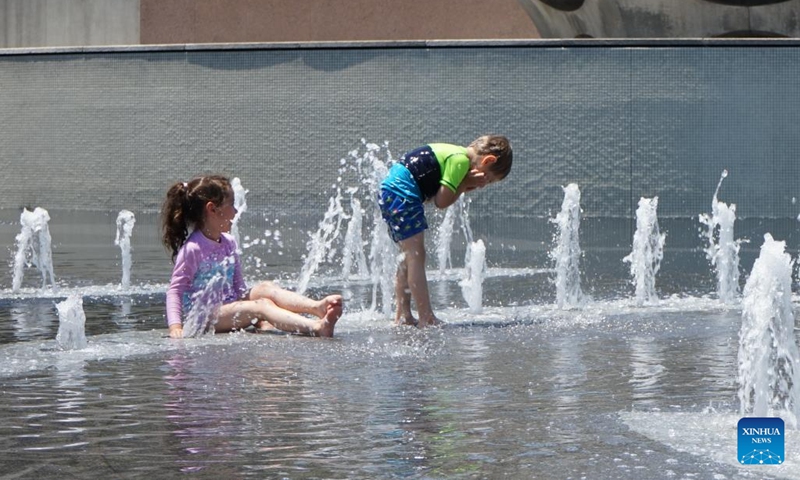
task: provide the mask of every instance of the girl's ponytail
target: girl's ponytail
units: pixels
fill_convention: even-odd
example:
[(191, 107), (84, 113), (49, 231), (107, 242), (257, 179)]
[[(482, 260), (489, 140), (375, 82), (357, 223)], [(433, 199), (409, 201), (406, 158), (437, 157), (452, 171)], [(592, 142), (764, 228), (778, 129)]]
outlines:
[(218, 206), (222, 205), (227, 195), (232, 195), (232, 187), (227, 177), (214, 175), (196, 178), (188, 182), (175, 182), (168, 190), (161, 212), (161, 220), (163, 233), (162, 241), (166, 248), (172, 252), (172, 258), (173, 262), (189, 235), (191, 229), (202, 228), (203, 214), (206, 203), (211, 202)]

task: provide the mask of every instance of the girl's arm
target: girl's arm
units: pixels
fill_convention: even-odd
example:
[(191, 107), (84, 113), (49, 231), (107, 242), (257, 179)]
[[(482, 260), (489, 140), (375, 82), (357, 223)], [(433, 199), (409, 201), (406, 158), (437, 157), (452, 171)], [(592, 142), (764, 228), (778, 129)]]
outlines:
[(171, 338), (182, 338), (182, 300), (184, 295), (190, 288), (192, 280), (197, 270), (196, 256), (192, 255), (187, 252), (188, 248), (183, 248), (176, 258), (170, 283), (166, 293), (166, 314), (169, 331)]

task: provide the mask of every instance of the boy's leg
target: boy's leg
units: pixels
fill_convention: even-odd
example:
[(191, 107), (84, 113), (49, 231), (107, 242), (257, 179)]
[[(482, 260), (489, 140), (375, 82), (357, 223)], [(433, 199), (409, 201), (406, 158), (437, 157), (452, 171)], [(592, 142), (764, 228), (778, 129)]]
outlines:
[(257, 300), (263, 298), (269, 299), (279, 307), (294, 313), (303, 313), (313, 315), (319, 318), (325, 317), (331, 309), (341, 317), (343, 307), (341, 295), (330, 295), (318, 301), (291, 291), (282, 288), (271, 282), (262, 282), (254, 286), (250, 291), (249, 300)]
[(434, 325), (439, 323), (432, 310), (427, 281), (425, 268), (426, 254), (424, 244), (424, 231), (399, 242), (400, 247), (405, 257), (405, 261), (408, 271), (407, 277), (411, 295), (415, 301), (419, 318), (418, 321), (418, 327), (424, 327)]
[(417, 322), (413, 315), (411, 308), (411, 293), (409, 289), (407, 264), (405, 258), (398, 264), (395, 285), (395, 294), (397, 306), (395, 321), (396, 325), (416, 325)]
[(339, 317), (330, 308), (325, 317), (318, 319), (311, 319), (282, 308), (270, 300), (264, 298), (257, 300), (249, 300), (233, 302), (220, 307), (215, 328), (216, 332), (224, 332), (249, 326), (252, 319), (262, 322), (266, 322), (283, 331), (319, 336), (333, 336), (335, 324)]

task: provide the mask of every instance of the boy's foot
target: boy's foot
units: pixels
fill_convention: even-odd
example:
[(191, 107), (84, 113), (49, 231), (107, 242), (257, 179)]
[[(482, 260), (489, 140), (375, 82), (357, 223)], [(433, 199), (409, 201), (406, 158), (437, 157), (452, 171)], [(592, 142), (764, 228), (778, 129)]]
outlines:
[(329, 316), (329, 311), (334, 310), (331, 314), (337, 319), (342, 315), (343, 309), (343, 303), (342, 296), (337, 294), (338, 295), (330, 295), (320, 300), (318, 303), (315, 314), (320, 318), (325, 318)]
[(435, 327), (443, 325), (443, 322), (434, 316), (426, 317), (421, 316), (418, 323), (417, 322), (417, 327), (420, 328)]
[(395, 326), (415, 326), (418, 324), (417, 319), (410, 315), (397, 315), (395, 319)]
[(318, 326), (314, 333), (318, 336), (323, 337), (333, 337), (335, 325), (338, 320), (341, 316), (341, 306), (337, 307), (333, 305), (329, 305), (327, 313), (323, 318), (319, 320)]

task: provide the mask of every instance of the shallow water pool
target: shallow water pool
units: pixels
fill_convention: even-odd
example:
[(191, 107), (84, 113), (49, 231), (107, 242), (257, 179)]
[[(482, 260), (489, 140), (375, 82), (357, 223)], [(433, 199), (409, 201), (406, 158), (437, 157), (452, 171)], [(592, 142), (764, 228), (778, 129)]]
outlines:
[[(587, 251), (587, 292), (595, 299), (582, 309), (564, 310), (555, 307), (551, 270), (523, 255), (488, 269), (481, 313), (470, 313), (460, 292), (461, 268), (432, 273), (431, 296), (446, 325), (439, 329), (394, 328), (382, 312), (369, 309), (372, 292), (367, 280), (350, 282), (346, 285), (318, 275), (308, 291), (313, 296), (344, 290), (348, 306), (332, 340), (280, 334), (237, 333), (176, 341), (166, 338), (163, 309), (168, 265), (164, 251), (145, 238), (134, 244), (134, 287), (117, 288), (118, 270), (108, 267), (114, 247), (73, 246), (63, 239), (54, 253), (59, 288), (42, 290), (28, 282), (21, 292), (0, 291), (0, 473), (9, 478), (165, 478), (184, 474), (192, 478), (666, 478), (800, 478), (800, 448), (792, 430), (786, 437), (787, 461), (781, 466), (743, 467), (736, 463), (737, 357), (741, 309), (736, 305), (723, 305), (708, 292), (712, 274), (703, 275), (702, 252), (683, 252), (665, 260), (658, 303), (638, 308), (630, 298), (631, 285), (618, 261), (626, 252)], [(83, 294), (89, 347), (65, 352), (57, 347), (58, 318), (54, 304), (70, 293)], [(290, 269), (270, 265), (279, 278), (291, 279)]]

